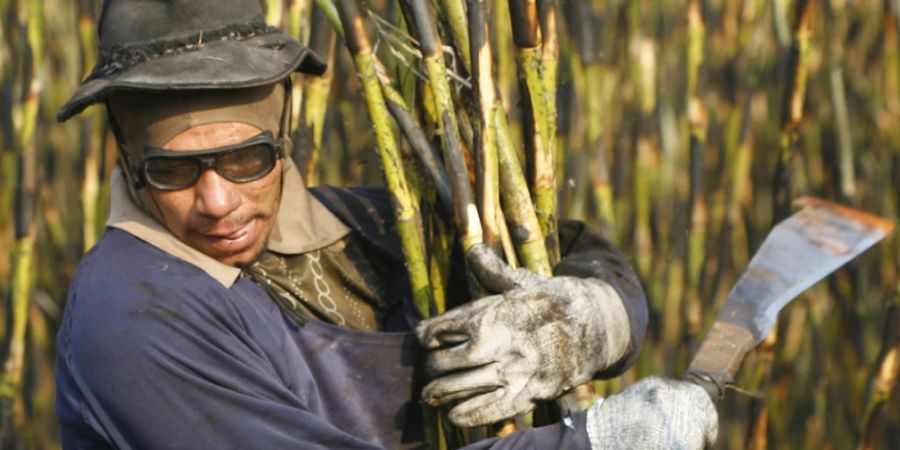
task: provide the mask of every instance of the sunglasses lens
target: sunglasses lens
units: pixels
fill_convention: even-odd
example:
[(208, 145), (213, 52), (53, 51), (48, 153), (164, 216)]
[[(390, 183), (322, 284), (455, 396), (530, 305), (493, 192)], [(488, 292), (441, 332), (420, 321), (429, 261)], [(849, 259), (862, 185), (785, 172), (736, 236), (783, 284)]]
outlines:
[(146, 147), (145, 154), (150, 153), (143, 162), (143, 170), (147, 183), (158, 189), (169, 190), (177, 190), (189, 187), (197, 181), (203, 170), (212, 169), (221, 176), (234, 183), (245, 183), (259, 179), (271, 172), (280, 156), (278, 148), (272, 141), (271, 133), (265, 132), (242, 143), (215, 149), (186, 152), (182, 152)]
[(274, 168), (276, 161), (276, 155), (272, 146), (264, 143), (259, 143), (231, 151), (223, 154), (218, 157), (216, 165), (216, 171), (223, 176), (233, 182), (249, 182), (260, 178), (266, 175)]
[(200, 164), (198, 160), (191, 158), (178, 158), (159, 157), (147, 159), (145, 163), (145, 173), (148, 181), (152, 185), (162, 189), (180, 189), (191, 185), (196, 179), (200, 169)]

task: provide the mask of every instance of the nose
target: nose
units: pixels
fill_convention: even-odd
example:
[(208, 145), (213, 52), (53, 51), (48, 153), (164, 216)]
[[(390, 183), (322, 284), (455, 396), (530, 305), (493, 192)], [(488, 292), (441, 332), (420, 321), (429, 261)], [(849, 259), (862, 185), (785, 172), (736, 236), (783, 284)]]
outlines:
[(220, 219), (226, 217), (241, 205), (241, 194), (233, 183), (227, 180), (222, 177), (212, 169), (206, 169), (201, 174), (195, 185), (195, 208), (198, 213), (211, 218)]

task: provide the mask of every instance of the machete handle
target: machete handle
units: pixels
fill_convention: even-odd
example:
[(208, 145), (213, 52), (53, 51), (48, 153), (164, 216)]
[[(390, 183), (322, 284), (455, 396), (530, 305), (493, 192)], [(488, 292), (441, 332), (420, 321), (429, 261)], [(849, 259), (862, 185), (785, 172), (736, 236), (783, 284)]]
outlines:
[(727, 322), (716, 320), (700, 345), (682, 379), (696, 383), (705, 389), (715, 403), (723, 397), (726, 386), (733, 384), (735, 376), (746, 354), (755, 347), (756, 343), (751, 332), (744, 327)]

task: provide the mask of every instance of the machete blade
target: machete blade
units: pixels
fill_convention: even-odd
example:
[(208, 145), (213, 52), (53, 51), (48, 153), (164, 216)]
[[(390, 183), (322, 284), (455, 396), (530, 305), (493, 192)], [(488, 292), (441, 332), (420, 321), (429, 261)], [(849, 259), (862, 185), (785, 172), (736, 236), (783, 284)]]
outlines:
[(742, 326), (749, 330), (757, 344), (763, 340), (775, 324), (778, 314), (784, 306), (801, 293), (885, 237), (893, 229), (893, 223), (885, 219), (815, 198), (803, 197), (794, 202), (801, 210), (776, 225), (767, 237), (730, 293), (723, 308), (716, 319)]
[(774, 226), (730, 293), (723, 308), (702, 342), (684, 377), (704, 387), (714, 400), (720, 399), (724, 393), (724, 386), (731, 383), (745, 355), (765, 338), (774, 325), (781, 309), (799, 294), (885, 237), (894, 227), (893, 221), (812, 197), (803, 197), (793, 203), (802, 210)]

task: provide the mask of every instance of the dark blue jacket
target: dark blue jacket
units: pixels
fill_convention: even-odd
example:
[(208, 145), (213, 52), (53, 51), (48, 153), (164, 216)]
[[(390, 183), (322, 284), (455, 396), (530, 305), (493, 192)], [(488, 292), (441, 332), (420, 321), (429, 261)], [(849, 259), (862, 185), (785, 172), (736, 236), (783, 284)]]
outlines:
[[(57, 385), (57, 412), (61, 423), (64, 448), (306, 449), (399, 448), (416, 439), (418, 405), (414, 393), (414, 371), (420, 352), (410, 332), (358, 332), (312, 320), (300, 326), (285, 316), (261, 288), (243, 276), (229, 289), (195, 266), (188, 264), (121, 230), (108, 228), (95, 247), (83, 258), (69, 291), (64, 321), (58, 336)], [(472, 448), (589, 448), (582, 413), (573, 417), (571, 423), (518, 432), (503, 439), (482, 441)], [(647, 318), (642, 294), (637, 309), (627, 306), (630, 315), (635, 315), (641, 338)], [(392, 234), (389, 227), (378, 232)]]

